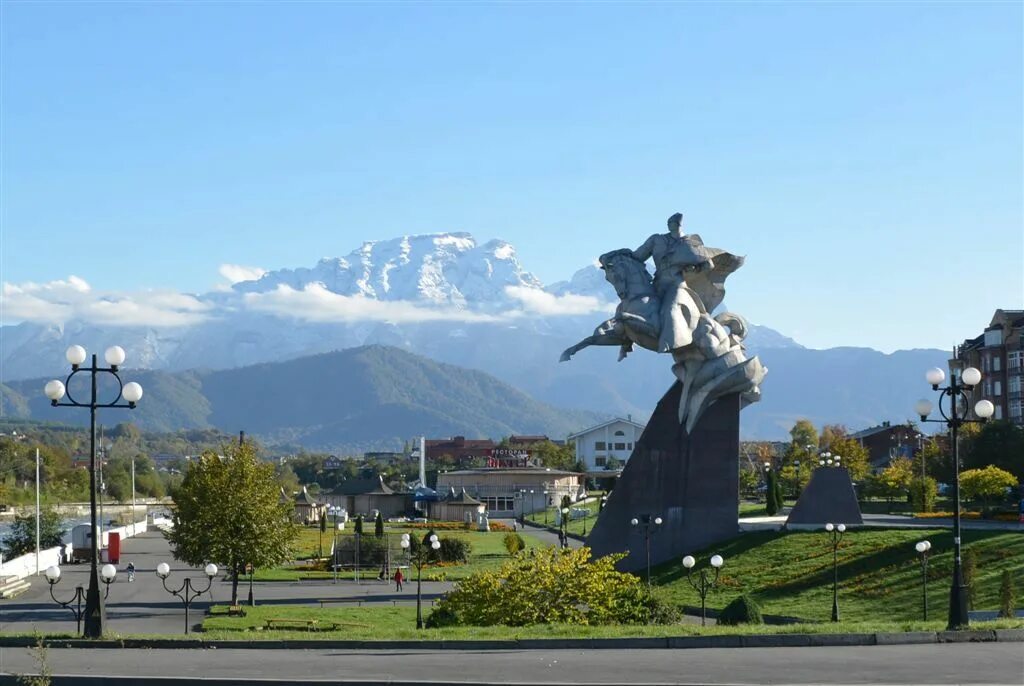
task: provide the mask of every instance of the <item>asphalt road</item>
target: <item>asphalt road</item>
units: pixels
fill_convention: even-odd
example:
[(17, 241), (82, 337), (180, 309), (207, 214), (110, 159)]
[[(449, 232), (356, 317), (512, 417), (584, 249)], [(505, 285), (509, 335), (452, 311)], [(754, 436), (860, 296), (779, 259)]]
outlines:
[[(181, 600), (167, 592), (155, 572), (157, 564), (164, 561), (172, 567), (166, 585), (174, 591), (180, 588), (187, 574), (200, 590), (206, 587), (206, 577), (200, 569), (191, 569), (172, 558), (168, 544), (158, 531), (123, 541), (118, 575), (111, 586), (107, 603), (107, 631), (112, 633), (181, 634), (185, 629), (184, 606)], [(392, 583), (380, 583), (374, 579), (357, 584), (353, 581), (315, 581), (254, 583), (254, 596), (257, 604), (316, 604), (319, 599), (341, 598), (380, 602), (415, 603), (416, 585), (407, 581), (403, 592), (397, 594)], [(45, 576), (31, 577), (32, 587), (15, 599), (0, 601), (0, 631), (7, 632), (75, 632), (76, 624), (72, 612), (57, 605), (51, 598)], [(200, 623), (209, 604), (227, 604), (231, 596), (231, 583), (217, 578), (213, 583), (209, 592), (196, 599), (190, 609), (189, 623), (193, 626)], [(62, 579), (53, 591), (59, 600), (74, 598), (76, 585), (88, 586), (89, 565), (79, 564), (62, 566)], [(424, 598), (433, 599), (451, 588), (451, 583), (423, 582)], [(135, 582), (129, 583), (123, 566), (132, 561), (137, 569)], [(248, 584), (239, 584), (239, 598), (244, 603), (248, 595)]]
[[(118, 675), (131, 678), (135, 684), (147, 676), (172, 676), (185, 680), (231, 678), (250, 682), (264, 680), (298, 683), (332, 682), (411, 684), (453, 683), (470, 684), (687, 684), (1002, 684), (1020, 686), (1024, 681), (1024, 646), (1019, 643), (990, 643), (852, 647), (770, 648), (669, 650), (585, 650), (441, 651), (255, 650), (49, 649), (48, 662), (54, 674), (88, 676)], [(0, 671), (9, 674), (29, 674), (35, 665), (28, 649), (0, 649)]]

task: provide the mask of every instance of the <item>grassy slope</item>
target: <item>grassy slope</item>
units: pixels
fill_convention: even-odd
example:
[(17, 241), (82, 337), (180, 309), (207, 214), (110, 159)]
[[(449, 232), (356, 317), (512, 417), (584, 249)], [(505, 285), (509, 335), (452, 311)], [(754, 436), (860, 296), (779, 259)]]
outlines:
[[(921, 619), (921, 568), (913, 546), (918, 540), (930, 540), (933, 546), (929, 569), (930, 618), (945, 617), (952, 563), (952, 538), (950, 530), (912, 530), (863, 529), (846, 532), (838, 554), (840, 616), (844, 621), (875, 620), (908, 621)], [(832, 554), (824, 532), (757, 532), (744, 535), (696, 555), (702, 565), (715, 552), (725, 557), (720, 586), (708, 596), (708, 606), (721, 607), (743, 592), (752, 594), (761, 604), (765, 613), (793, 616), (809, 620), (828, 620), (831, 610)], [(976, 609), (997, 610), (1000, 575), (1005, 568), (1013, 571), (1017, 590), (1024, 588), (1024, 535), (1015, 532), (973, 531), (965, 533), (965, 544), (974, 547), (979, 555)], [(699, 596), (689, 585), (678, 562), (655, 567), (651, 575), (661, 594), (673, 602), (699, 606)]]

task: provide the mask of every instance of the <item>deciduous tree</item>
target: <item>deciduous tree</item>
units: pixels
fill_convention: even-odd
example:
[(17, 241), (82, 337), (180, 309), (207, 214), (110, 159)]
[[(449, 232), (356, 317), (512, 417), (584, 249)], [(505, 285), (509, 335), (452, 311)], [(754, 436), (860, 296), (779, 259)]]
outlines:
[(199, 566), (209, 561), (219, 562), (232, 573), (232, 604), (237, 604), (237, 579), (248, 563), (260, 569), (277, 565), (289, 557), (291, 545), (299, 531), (292, 519), (292, 504), (280, 502), (280, 489), (275, 477), (273, 464), (259, 460), (252, 445), (248, 443), (241, 446), (232, 445), (222, 448), (223, 458), (212, 452), (205, 453), (198, 459), (191, 462), (181, 485), (172, 495), (176, 506), (172, 515), (173, 527), (167, 534), (175, 557), (193, 566)]
[(1017, 486), (1018, 482), (1014, 475), (993, 465), (990, 465), (982, 469), (973, 469), (962, 472), (960, 476), (960, 486), (963, 497), (968, 500), (982, 500), (986, 507), (991, 499), (1000, 497), (1005, 495), (1007, 489)]

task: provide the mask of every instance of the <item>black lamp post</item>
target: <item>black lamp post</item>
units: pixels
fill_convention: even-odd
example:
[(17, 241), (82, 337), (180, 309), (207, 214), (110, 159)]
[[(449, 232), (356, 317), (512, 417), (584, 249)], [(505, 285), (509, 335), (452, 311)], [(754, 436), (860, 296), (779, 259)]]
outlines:
[(915, 546), (915, 550), (919, 553), (921, 562), (922, 572), (922, 584), (923, 620), (927, 622), (928, 616), (927, 574), (928, 561), (929, 553), (931, 546), (930, 542), (926, 540), (918, 542)]
[[(83, 616), (82, 600), (86, 597), (86, 590), (80, 585), (76, 587), (74, 596), (67, 601), (58, 600), (54, 593), (54, 586), (61, 580), (61, 569), (55, 565), (48, 568), (45, 573), (46, 579), (48, 583), (51, 597), (57, 604), (71, 611), (76, 620), (77, 627), (76, 632), (80, 634), (82, 630), (81, 623)], [(116, 568), (111, 564), (105, 564), (101, 571), (101, 579), (105, 586), (105, 591), (103, 595), (104, 601), (109, 595), (109, 588), (116, 576)]]
[[(125, 358), (125, 352), (120, 346), (112, 346), (105, 351), (104, 358), (109, 367), (99, 367), (97, 355), (92, 355), (90, 367), (80, 367), (87, 360), (87, 352), (82, 346), (74, 345), (67, 349), (66, 358), (73, 369), (63, 382), (51, 379), (45, 386), (44, 391), (52, 406), (82, 407), (90, 409), (90, 532), (91, 544), (89, 585), (86, 593), (85, 622), (84, 637), (99, 638), (103, 635), (105, 620), (105, 607), (99, 591), (99, 551), (101, 542), (97, 540), (97, 485), (96, 462), (97, 449), (96, 432), (96, 412), (98, 408), (121, 408), (134, 409), (143, 394), (142, 386), (135, 382), (123, 383), (117, 373)], [(88, 402), (80, 402), (73, 397), (69, 389), (73, 376), (87, 371), (91, 379), (91, 393)], [(118, 382), (118, 395), (110, 402), (99, 402), (97, 390), (97, 375), (102, 373), (109, 374)]]
[[(967, 367), (959, 376), (952, 374), (948, 387), (939, 387), (945, 379), (945, 372), (937, 367), (926, 372), (926, 379), (933, 389), (940, 392), (938, 408), (943, 419), (927, 419), (934, 406), (929, 400), (921, 399), (914, 406), (922, 422), (944, 423), (950, 429), (955, 479), (953, 484), (954, 514), (953, 526), (954, 558), (953, 575), (951, 584), (948, 623), (949, 631), (969, 627), (969, 618), (967, 606), (967, 591), (963, 581), (961, 551), (960, 485), (958, 437), (959, 428), (965, 423), (983, 423), (994, 414), (994, 405), (988, 400), (981, 400), (976, 403), (974, 409), (977, 420), (968, 419), (962, 416), (969, 400), (968, 391), (981, 382), (982, 375), (975, 367)], [(943, 401), (948, 397), (949, 415), (943, 405)]]
[(630, 523), (634, 528), (641, 527), (644, 537), (646, 560), (646, 574), (647, 584), (650, 589), (651, 585), (650, 537), (652, 530), (661, 525), (663, 520), (660, 516), (652, 518), (651, 514), (645, 514), (637, 518), (631, 519)]
[(563, 548), (568, 547), (568, 519), (570, 511), (568, 507), (564, 507), (560, 509), (561, 516), (560, 521), (560, 536)]
[(416, 567), (417, 571), (416, 623), (416, 629), (423, 629), (423, 623), (421, 605), (421, 588), (422, 568), (428, 562), (431, 551), (439, 550), (441, 546), (436, 534), (432, 534), (428, 539), (413, 552), (411, 548), (411, 541), (408, 533), (403, 533), (401, 540), (401, 547), (406, 550), (409, 556), (410, 563)]
[(170, 569), (168, 563), (160, 563), (157, 567), (156, 573), (160, 578), (166, 591), (179, 598), (183, 601), (185, 609), (185, 634), (189, 634), (189, 607), (194, 600), (211, 589), (212, 581), (219, 569), (216, 564), (210, 563), (205, 566), (204, 571), (208, 579), (208, 583), (205, 589), (199, 590), (192, 588), (192, 578), (186, 577), (181, 587), (175, 591), (167, 587), (166, 580), (170, 573)]
[(846, 529), (845, 524), (834, 525), (828, 522), (824, 527), (830, 536), (830, 540), (833, 552), (833, 596), (831, 621), (838, 622), (839, 618), (838, 599), (837, 592), (838, 586), (837, 555), (839, 544)]
[(706, 598), (708, 593), (717, 583), (719, 579), (720, 569), (725, 560), (719, 555), (711, 556), (710, 563), (714, 571), (714, 575), (713, 579), (709, 577), (707, 568), (701, 570), (696, 580), (694, 578), (692, 574), (692, 570), (696, 563), (695, 558), (688, 555), (683, 558), (682, 563), (687, 572), (687, 578), (692, 587), (697, 591), (701, 599), (701, 625), (705, 627), (706, 621)]

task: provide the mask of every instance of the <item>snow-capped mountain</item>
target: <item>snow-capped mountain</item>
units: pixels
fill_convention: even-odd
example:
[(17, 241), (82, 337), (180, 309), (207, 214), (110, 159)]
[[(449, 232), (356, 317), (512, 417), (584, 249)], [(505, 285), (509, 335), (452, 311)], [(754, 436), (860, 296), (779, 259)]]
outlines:
[[(162, 370), (228, 369), (375, 344), (393, 346), (451, 364), (485, 371), (545, 402), (607, 414), (646, 416), (672, 380), (665, 357), (641, 352), (616, 365), (614, 350), (599, 348), (583, 351), (568, 364), (558, 364), (560, 351), (584, 337), (614, 310), (616, 296), (599, 268), (587, 264), (568, 280), (545, 286), (519, 262), (513, 245), (497, 239), (479, 243), (468, 233), (439, 233), (368, 242), (343, 257), (322, 259), (310, 268), (280, 269), (203, 294), (93, 294), (82, 279), (57, 284), (52, 309), (80, 313), (48, 324), (44, 316), (2, 328), (2, 381), (50, 376), (65, 372), (64, 349), (77, 343), (96, 353), (116, 342), (130, 353), (126, 367)], [(893, 407), (882, 407), (875, 387), (856, 394), (852, 389), (884, 366), (887, 378), (900, 378), (904, 358), (863, 350), (809, 351), (779, 332), (752, 323), (746, 344), (770, 368), (763, 401), (743, 413), (745, 437), (780, 438), (796, 416), (809, 416), (856, 426), (885, 419), (902, 420), (915, 397), (921, 355), (916, 356), (907, 387), (887, 395)], [(820, 385), (803, 371), (849, 367), (851, 377), (843, 393), (809, 402), (805, 389)], [(47, 285), (3, 285), (7, 312), (30, 312), (47, 297)], [(98, 321), (95, 312), (130, 312), (132, 320)], [(942, 351), (919, 351), (934, 364), (943, 363)], [(162, 308), (172, 308), (174, 317), (161, 318)], [(777, 373), (776, 361), (787, 366), (784, 374)], [(853, 354), (858, 359), (854, 367), (844, 362)]]
[(319, 284), (332, 293), (347, 296), (358, 296), (384, 301), (405, 301), (440, 306), (499, 312), (513, 305), (506, 292), (507, 287), (542, 289), (543, 285), (534, 275), (524, 270), (512, 245), (499, 239), (480, 244), (468, 233), (442, 233), (431, 235), (405, 236), (391, 240), (365, 243), (345, 257), (321, 259), (313, 268), (284, 269), (267, 273), (257, 280), (238, 283), (232, 286), (237, 293), (264, 293), (283, 287), (301, 291), (312, 284)]

